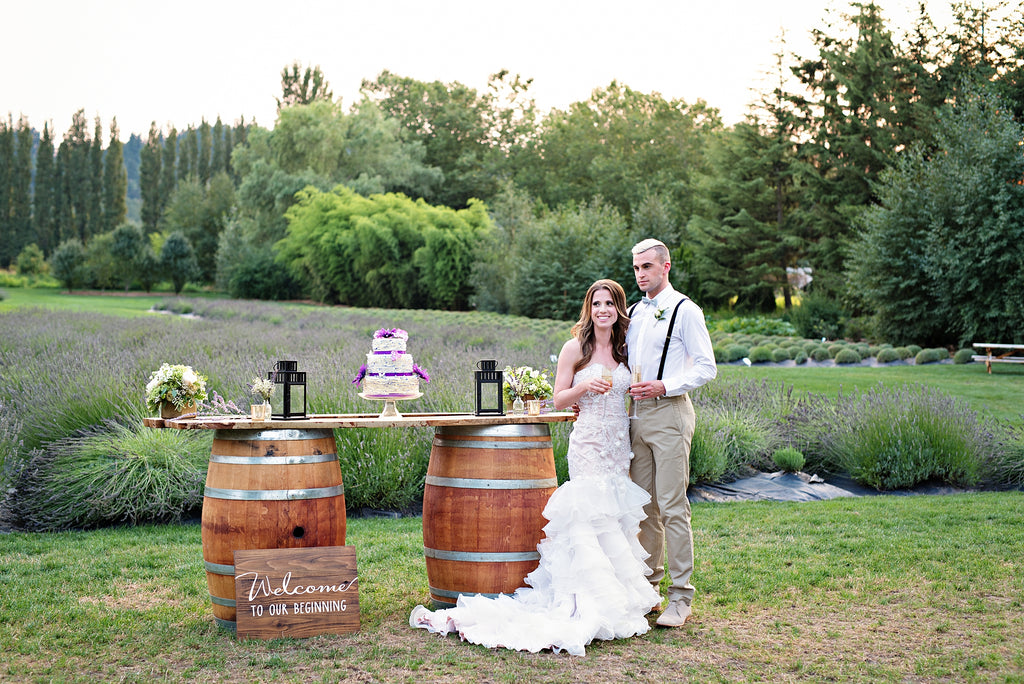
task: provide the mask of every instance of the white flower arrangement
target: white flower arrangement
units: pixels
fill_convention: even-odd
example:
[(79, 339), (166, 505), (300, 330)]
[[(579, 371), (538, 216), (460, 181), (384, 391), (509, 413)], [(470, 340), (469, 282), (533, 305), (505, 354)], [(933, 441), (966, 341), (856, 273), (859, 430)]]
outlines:
[(275, 385), (271, 380), (266, 378), (254, 377), (250, 385), (250, 392), (254, 395), (261, 397), (263, 401), (269, 401), (275, 390)]
[(537, 370), (527, 366), (513, 368), (506, 366), (504, 370), (503, 394), (507, 402), (512, 402), (517, 397), (531, 395), (537, 399), (547, 399), (553, 394), (553, 388), (549, 380), (549, 370)]
[(193, 370), (191, 366), (183, 365), (171, 365), (164, 362), (158, 370), (153, 372), (146, 386), (145, 395), (147, 408), (152, 411), (159, 410), (161, 404), (166, 402), (172, 404), (179, 410), (192, 403), (205, 400), (207, 396), (206, 384), (207, 378)]

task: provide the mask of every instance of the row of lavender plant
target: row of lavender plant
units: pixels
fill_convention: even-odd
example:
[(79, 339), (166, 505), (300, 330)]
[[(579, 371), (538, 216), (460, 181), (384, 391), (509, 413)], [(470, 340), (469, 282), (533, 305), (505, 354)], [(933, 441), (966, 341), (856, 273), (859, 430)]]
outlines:
[[(432, 377), (422, 398), (401, 407), (408, 412), (472, 411), (473, 371), (479, 359), (492, 358), (504, 364), (547, 367), (568, 334), (569, 324), (480, 313), (329, 308), (227, 300), (179, 299), (173, 305), (175, 315), (130, 318), (20, 310), (0, 317), (0, 456), (5, 490), (26, 465), (56, 444), (109, 422), (140, 426), (144, 415), (143, 390), (150, 373), (164, 362), (189, 364), (209, 378), (210, 389), (243, 409), (249, 403), (246, 387), (254, 375), (264, 375), (278, 359), (294, 359), (308, 375), (309, 410), (313, 413), (376, 413), (381, 406), (361, 399), (352, 379), (365, 357), (373, 331), (381, 327), (402, 327), (410, 332), (409, 350)], [(1024, 478), (1021, 430), (988, 422), (946, 396), (930, 390), (878, 391), (841, 395), (837, 401), (818, 396), (794, 397), (781, 384), (715, 381), (693, 395), (699, 415), (690, 469), (696, 482), (734, 478), (746, 468), (769, 468), (774, 449), (793, 446), (804, 453), (809, 472), (848, 472), (879, 488), (911, 486), (917, 481), (934, 477), (965, 486), (985, 480), (1020, 485)], [(410, 510), (421, 496), (432, 436), (429, 429), (338, 430), (336, 434), (349, 507)], [(566, 478), (565, 453), (569, 426), (554, 426), (556, 461), (560, 478)], [(165, 439), (196, 439), (181, 433)]]

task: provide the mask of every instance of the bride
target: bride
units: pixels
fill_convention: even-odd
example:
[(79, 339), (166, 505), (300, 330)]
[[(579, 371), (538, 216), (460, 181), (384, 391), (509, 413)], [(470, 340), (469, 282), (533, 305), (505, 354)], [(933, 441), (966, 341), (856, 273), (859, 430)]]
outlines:
[(412, 612), (409, 625), (444, 634), (458, 632), (462, 639), (482, 645), (535, 652), (548, 648), (582, 656), (591, 640), (624, 638), (647, 632), (650, 626), (645, 615), (660, 604), (660, 596), (647, 580), (646, 555), (636, 537), (649, 494), (629, 479), (629, 420), (625, 411), (625, 395), (630, 382), (625, 343), (628, 320), (624, 289), (613, 280), (598, 280), (587, 291), (579, 319), (559, 354), (554, 392), (554, 407), (562, 409), (578, 404), (580, 412), (569, 439), (568, 460), (570, 479), (552, 494), (542, 514), (548, 521), (538, 548), (541, 557), (539, 567), (525, 578), (525, 585), (510, 596), (460, 595), (456, 607), (432, 612), (419, 605)]

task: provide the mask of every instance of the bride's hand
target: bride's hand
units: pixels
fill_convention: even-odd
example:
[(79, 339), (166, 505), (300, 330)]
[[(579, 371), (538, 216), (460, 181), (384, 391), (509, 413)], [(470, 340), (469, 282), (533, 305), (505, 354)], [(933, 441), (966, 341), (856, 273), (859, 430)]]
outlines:
[(587, 386), (588, 391), (598, 394), (603, 394), (610, 390), (612, 386), (611, 384), (601, 378), (594, 378), (588, 381)]

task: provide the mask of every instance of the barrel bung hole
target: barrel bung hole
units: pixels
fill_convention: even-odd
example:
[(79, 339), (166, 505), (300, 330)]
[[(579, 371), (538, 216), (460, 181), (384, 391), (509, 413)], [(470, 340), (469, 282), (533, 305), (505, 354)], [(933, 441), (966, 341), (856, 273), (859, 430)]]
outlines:
[(304, 536), (305, 532), (304, 528), (301, 526), (296, 526), (293, 531), (293, 538), (300, 539)]

